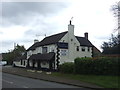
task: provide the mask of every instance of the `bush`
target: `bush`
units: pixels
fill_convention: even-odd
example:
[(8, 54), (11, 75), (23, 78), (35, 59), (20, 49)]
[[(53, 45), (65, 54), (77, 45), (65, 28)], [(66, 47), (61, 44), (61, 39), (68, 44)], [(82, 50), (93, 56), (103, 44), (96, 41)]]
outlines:
[(74, 73), (74, 63), (70, 62), (67, 62), (61, 65), (60, 66), (60, 72), (65, 73)]
[(79, 74), (89, 74), (104, 75), (120, 75), (118, 72), (119, 72), (119, 68), (120, 64), (119, 66), (119, 60), (117, 59), (120, 59), (120, 58), (117, 58), (113, 57), (115, 58), (109, 57), (101, 57), (99, 58), (76, 58), (75, 61), (75, 72)]

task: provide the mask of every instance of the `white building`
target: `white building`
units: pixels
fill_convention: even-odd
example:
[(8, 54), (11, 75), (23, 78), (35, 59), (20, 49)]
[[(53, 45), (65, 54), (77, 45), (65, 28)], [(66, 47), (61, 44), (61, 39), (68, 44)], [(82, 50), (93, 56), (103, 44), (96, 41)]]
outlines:
[(74, 62), (74, 59), (78, 57), (93, 57), (93, 50), (94, 46), (88, 39), (88, 33), (86, 33), (85, 32), (84, 37), (79, 37), (74, 35), (74, 25), (71, 24), (71, 20), (70, 23), (68, 26), (68, 31), (57, 34), (50, 36), (49, 36), (45, 38), (41, 41), (40, 42), (35, 40), (34, 44), (29, 48), (27, 50), (27, 62), (25, 66), (33, 68), (44, 69), (57, 70), (60, 64), (62, 64), (66, 62)]

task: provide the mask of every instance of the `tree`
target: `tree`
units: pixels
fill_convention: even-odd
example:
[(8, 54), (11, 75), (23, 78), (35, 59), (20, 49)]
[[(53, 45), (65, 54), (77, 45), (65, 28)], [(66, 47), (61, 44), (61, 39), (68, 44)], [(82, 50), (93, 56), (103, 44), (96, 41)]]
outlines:
[(119, 52), (120, 46), (120, 2), (116, 3), (116, 4), (112, 6), (112, 10), (115, 18), (116, 16), (118, 23), (117, 29), (116, 27), (115, 31), (118, 31), (118, 35), (114, 36), (112, 33), (111, 37), (108, 42), (104, 42), (101, 47), (103, 50), (103, 54), (120, 54), (120, 50)]
[(120, 49), (120, 36), (119, 35), (115, 36), (112, 34), (111, 37), (108, 42), (104, 42), (101, 47), (103, 50), (103, 52), (101, 53), (106, 54), (120, 54), (119, 47)]
[(3, 60), (5, 60), (9, 63), (7, 64), (12, 64), (13, 60), (18, 57), (22, 56), (23, 52), (24, 54), (26, 50), (24, 46), (21, 46), (17, 44), (17, 45), (14, 49), (14, 50), (7, 52), (9, 53), (4, 53), (3, 56)]
[(115, 17), (117, 18), (118, 22), (118, 27), (114, 30), (118, 31), (118, 35), (120, 35), (120, 2), (118, 2), (118, 3), (112, 6), (112, 10)]

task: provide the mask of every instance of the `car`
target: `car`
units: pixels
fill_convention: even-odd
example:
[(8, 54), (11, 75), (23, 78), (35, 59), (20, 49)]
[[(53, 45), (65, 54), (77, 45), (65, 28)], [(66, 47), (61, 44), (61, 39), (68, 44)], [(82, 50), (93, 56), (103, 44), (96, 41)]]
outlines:
[(0, 66), (5, 66), (7, 63), (7, 61), (0, 61)]

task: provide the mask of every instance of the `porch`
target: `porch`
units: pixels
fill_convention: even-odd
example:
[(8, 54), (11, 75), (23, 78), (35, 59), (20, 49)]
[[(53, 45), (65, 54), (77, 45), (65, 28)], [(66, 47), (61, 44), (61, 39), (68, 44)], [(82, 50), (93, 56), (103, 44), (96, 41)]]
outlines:
[(49, 53), (43, 54), (37, 53), (39, 54), (35, 54), (31, 56), (30, 57), (28, 60), (28, 62), (27, 67), (33, 69), (41, 70), (50, 71), (55, 70), (55, 53), (51, 52)]

